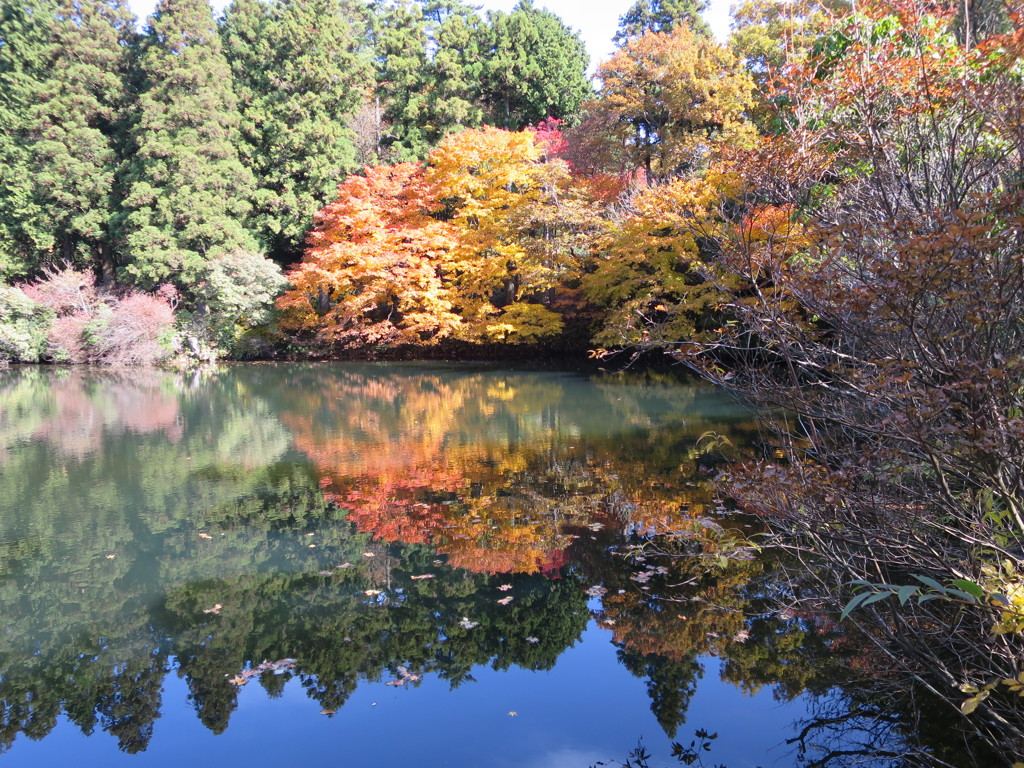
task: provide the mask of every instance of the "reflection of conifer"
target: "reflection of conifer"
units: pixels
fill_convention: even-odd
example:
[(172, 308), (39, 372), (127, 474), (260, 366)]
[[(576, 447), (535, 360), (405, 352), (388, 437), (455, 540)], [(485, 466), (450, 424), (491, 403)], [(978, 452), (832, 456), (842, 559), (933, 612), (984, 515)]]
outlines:
[(617, 654), (620, 663), (636, 676), (647, 678), (647, 690), (651, 700), (651, 710), (669, 738), (674, 738), (679, 727), (684, 724), (691, 699), (696, 691), (697, 681), (703, 674), (703, 667), (695, 656), (680, 662), (658, 654), (641, 655), (622, 647)]
[(152, 663), (147, 657), (126, 662), (111, 679), (109, 691), (100, 697), (96, 706), (102, 728), (117, 738), (119, 749), (134, 755), (145, 750), (153, 734), (153, 725), (160, 712), (162, 684), (165, 673), (163, 664)]

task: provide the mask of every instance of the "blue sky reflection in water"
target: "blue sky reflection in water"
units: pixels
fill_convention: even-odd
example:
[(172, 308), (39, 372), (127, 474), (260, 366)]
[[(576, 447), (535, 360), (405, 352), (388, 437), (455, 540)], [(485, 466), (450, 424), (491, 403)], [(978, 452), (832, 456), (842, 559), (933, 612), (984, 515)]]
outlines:
[[(639, 738), (662, 758), (668, 754), (668, 741), (650, 712), (644, 683), (617, 664), (607, 633), (591, 624), (580, 643), (565, 652), (550, 672), (474, 670), (476, 681), (451, 692), (445, 682), (430, 678), (419, 688), (405, 690), (365, 683), (335, 717), (323, 717), (296, 680), (289, 683), (281, 697), (273, 700), (255, 686), (242, 691), (228, 730), (216, 736), (202, 726), (187, 702), (187, 687), (174, 676), (167, 677), (163, 697), (165, 709), (147, 751), (133, 756), (117, 751), (115, 739), (103, 733), (87, 738), (65, 720), (42, 742), (22, 742), (1, 759), (5, 765), (46, 766), (72, 763), (77, 766), (138, 765), (152, 766), (229, 765), (239, 761), (259, 767), (295, 764), (405, 768), (409, 766), (489, 766), (493, 768), (584, 768), (612, 758), (623, 759)], [(708, 758), (734, 768), (795, 765), (791, 747), (782, 743), (795, 721), (807, 714), (802, 702), (780, 703), (765, 689), (752, 697), (717, 679), (718, 660), (703, 658), (707, 670), (692, 703), (688, 723), (720, 733)], [(684, 725), (679, 740), (691, 738)]]
[[(692, 525), (691, 538), (671, 543), (660, 534), (707, 518), (715, 496), (706, 483), (716, 459), (697, 445), (711, 431), (742, 445), (755, 433), (751, 418), (720, 393), (666, 376), (627, 377), (505, 370), (484, 366), (334, 364), (240, 366), (196, 374), (22, 368), (0, 372), (0, 609), (7, 625), (0, 637), (0, 698), (4, 702), (3, 765), (196, 765), (509, 766), (584, 766), (625, 757), (641, 737), (661, 765), (668, 764), (669, 731), (685, 744), (700, 727), (720, 734), (708, 759), (734, 768), (796, 764), (784, 741), (806, 709), (802, 686), (825, 691), (835, 667), (846, 664), (839, 629), (825, 619), (765, 616), (761, 597), (772, 589), (771, 566), (743, 559), (710, 571), (700, 547), (737, 525)], [(229, 681), (261, 661), (296, 659), (288, 673)], [(786, 705), (772, 697), (775, 672), (785, 675)]]

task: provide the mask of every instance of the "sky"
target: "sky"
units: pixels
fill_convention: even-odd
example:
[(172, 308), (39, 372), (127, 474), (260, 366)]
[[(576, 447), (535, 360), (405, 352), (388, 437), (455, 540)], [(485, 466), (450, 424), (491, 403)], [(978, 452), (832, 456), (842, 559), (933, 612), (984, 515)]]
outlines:
[[(535, 5), (549, 10), (556, 14), (571, 28), (579, 32), (591, 56), (591, 68), (609, 57), (614, 47), (611, 41), (617, 27), (619, 18), (632, 4), (634, 0), (535, 0)], [(729, 20), (729, 8), (733, 0), (711, 0), (709, 9), (704, 15), (719, 40), (724, 42), (728, 34)], [(471, 4), (482, 6), (484, 10), (494, 9), (510, 12), (518, 0), (471, 0)], [(156, 0), (129, 0), (132, 10), (141, 19), (151, 13)], [(218, 12), (227, 4), (227, 0), (212, 0), (214, 7)]]

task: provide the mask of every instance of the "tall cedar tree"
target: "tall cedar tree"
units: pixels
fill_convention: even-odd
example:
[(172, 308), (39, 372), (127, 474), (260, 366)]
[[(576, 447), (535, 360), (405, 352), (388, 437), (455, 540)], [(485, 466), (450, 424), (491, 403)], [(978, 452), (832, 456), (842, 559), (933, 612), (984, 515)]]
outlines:
[(237, 152), (240, 119), (230, 73), (208, 0), (161, 0), (148, 26), (139, 63), (140, 89), (131, 127), (133, 150), (122, 181), (127, 191), (120, 220), (125, 276), (144, 288), (169, 279), (185, 287), (193, 283), (207, 261), (224, 253), (256, 251), (256, 239), (243, 227), (253, 192), (253, 176), (240, 160)]
[(670, 32), (683, 23), (697, 34), (706, 37), (711, 37), (711, 30), (701, 15), (709, 6), (708, 0), (637, 0), (619, 20), (619, 27), (613, 39), (616, 45), (620, 47), (641, 36), (647, 31), (658, 32)]
[(380, 25), (376, 35), (378, 54), (378, 94), (383, 106), (382, 155), (391, 160), (423, 159), (437, 142), (450, 133), (469, 127), (478, 127), (483, 121), (480, 86), (484, 71), (481, 50), (485, 35), (483, 22), (474, 9), (458, 0), (428, 0), (419, 4), (404, 0), (379, 6)]
[(427, 113), (430, 127), (429, 141), (432, 147), (444, 136), (462, 129), (478, 127), (483, 123), (483, 112), (480, 101), (480, 88), (484, 67), (480, 54), (482, 21), (474, 9), (458, 0), (428, 0), (424, 4), (424, 15), (427, 25), (429, 44), (433, 51), (430, 68), (431, 87), (428, 93)]
[(253, 227), (273, 258), (284, 264), (299, 259), (304, 238), (312, 224), (312, 214), (328, 201), (342, 177), (354, 166), (354, 149), (347, 124), (370, 86), (369, 63), (359, 51), (353, 21), (338, 3), (327, 0), (284, 0), (268, 3), (258, 0), (235, 0), (228, 8), (221, 30), (225, 54), (230, 64), (242, 119), (241, 159), (257, 180), (258, 188), (254, 196)]
[(126, 101), (126, 82), (130, 64), (131, 46), (135, 41), (135, 19), (122, 0), (59, 0), (51, 33), (53, 44), (48, 62), (48, 77), (43, 81), (30, 114), (30, 126), (34, 136), (31, 170), (37, 204), (46, 211), (45, 230), (50, 260), (100, 268), (107, 277), (114, 276), (110, 226), (115, 209), (115, 177), (119, 160), (116, 143)]
[(32, 156), (30, 113), (43, 80), (52, 49), (49, 33), (54, 17), (54, 4), (45, 0), (30, 0), (24, 3), (4, 2), (0, 7), (0, 125), (4, 126), (0, 133), (0, 278), (20, 277), (29, 273), (38, 265), (39, 254), (45, 251), (47, 241), (46, 214), (35, 195), (31, 172)]
[(378, 94), (383, 103), (382, 155), (393, 161), (404, 161), (421, 158), (429, 151), (430, 141), (426, 135), (429, 74), (428, 40), (425, 23), (420, 6), (411, 0), (399, 0), (392, 3), (378, 5), (376, 9), (380, 24), (376, 36)]
[(520, 0), (511, 13), (489, 12), (483, 51), (485, 65), (483, 75), (484, 105), (492, 123), (509, 130), (520, 130), (529, 125), (535, 125), (547, 118), (571, 119), (592, 90), (585, 74), (589, 58), (578, 35), (565, 26), (560, 19), (549, 11), (535, 8), (530, 0)]

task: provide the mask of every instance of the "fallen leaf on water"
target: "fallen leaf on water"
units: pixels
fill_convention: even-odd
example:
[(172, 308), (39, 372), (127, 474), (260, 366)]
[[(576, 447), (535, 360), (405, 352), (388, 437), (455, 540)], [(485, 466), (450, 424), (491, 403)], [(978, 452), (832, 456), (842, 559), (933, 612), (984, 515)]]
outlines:
[(104, 557), (106, 557), (106, 559), (113, 559), (117, 556), (114, 554), (108, 554)]
[(513, 597), (509, 596), (504, 598), (497, 600), (498, 603), (504, 605), (508, 605), (513, 599)]
[(466, 629), (471, 629), (479, 626), (479, 622), (472, 621), (467, 618), (469, 617), (463, 617), (459, 623), (460, 626)]
[(501, 591), (507, 591), (512, 589), (514, 585), (510, 584), (504, 584), (500, 586), (497, 588)]
[(515, 711), (509, 711), (507, 715), (511, 717), (515, 717), (519, 714)]
[(197, 534), (199, 538), (208, 540), (213, 538), (213, 536), (208, 533), (204, 532), (201, 532)]
[(415, 575), (411, 576), (412, 581), (413, 580), (430, 579), (435, 578), (435, 574), (428, 573), (426, 574)]
[(306, 533), (307, 538), (308, 537), (310, 537), (314, 536), (314, 534), (313, 532), (310, 532)]
[(319, 571), (318, 570), (317, 575), (326, 576), (331, 575), (334, 573), (331, 571)]
[(344, 569), (354, 567), (353, 564), (349, 563), (350, 562), (346, 562), (337, 566), (336, 565), (336, 569)]
[(433, 561), (433, 564), (437, 566), (443, 565), (443, 561), (438, 559), (437, 559)]
[(228, 680), (229, 683), (237, 686), (241, 686), (245, 685), (249, 682), (248, 678), (241, 675), (236, 675)]
[(311, 544), (307, 547), (311, 549), (316, 548), (316, 546), (315, 544)]
[(371, 552), (364, 552), (363, 555), (364, 557), (371, 558), (376, 556), (375, 553)]
[(336, 710), (329, 708), (325, 708), (320, 711), (320, 713), (318, 714), (330, 716), (336, 714)]
[(595, 585), (586, 590), (585, 594), (592, 597), (600, 597), (607, 593), (607, 589), (604, 587)]
[(212, 607), (201, 611), (205, 614), (210, 614), (219, 615), (223, 607), (219, 602)]
[(528, 643), (535, 644), (539, 642), (539, 638), (532, 636), (528, 636), (530, 637), (525, 638)]
[(382, 594), (382, 590), (369, 589), (364, 591), (365, 596), (376, 596)]

